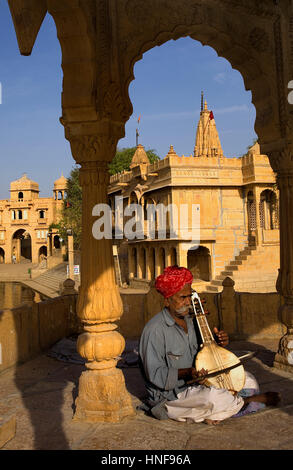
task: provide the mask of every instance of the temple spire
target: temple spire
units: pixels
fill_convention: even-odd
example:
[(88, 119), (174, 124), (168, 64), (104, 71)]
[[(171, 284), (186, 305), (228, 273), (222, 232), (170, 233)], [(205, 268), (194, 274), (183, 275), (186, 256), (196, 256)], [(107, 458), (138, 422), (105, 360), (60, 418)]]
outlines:
[(208, 109), (207, 101), (203, 99), (203, 93), (202, 91), (201, 100), (201, 108), (200, 117), (197, 128), (196, 139), (194, 150), (194, 157), (223, 157), (223, 152), (220, 141), (214, 118), (213, 112)]

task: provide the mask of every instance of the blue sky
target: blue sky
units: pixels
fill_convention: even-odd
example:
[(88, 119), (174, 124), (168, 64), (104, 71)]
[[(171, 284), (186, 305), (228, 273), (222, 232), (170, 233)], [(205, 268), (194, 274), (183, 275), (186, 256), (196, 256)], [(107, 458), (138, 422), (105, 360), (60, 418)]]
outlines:
[[(137, 126), (137, 117), (141, 115), (139, 140), (145, 147), (155, 149), (161, 158), (165, 157), (171, 143), (178, 155), (190, 155), (193, 151), (197, 123), (199, 118), (201, 89), (205, 94), (209, 109), (213, 110), (225, 157), (237, 157), (243, 154), (256, 136), (254, 131), (255, 109), (251, 102), (251, 93), (245, 90), (242, 77), (224, 58), (219, 58), (213, 49), (189, 38), (183, 38), (176, 41), (171, 41), (144, 54), (143, 58), (136, 64), (134, 69), (135, 79), (130, 85), (129, 91), (134, 110), (133, 114), (126, 126), (126, 135), (117, 145), (121, 147), (135, 146), (135, 130)], [(62, 79), (61, 52), (52, 18), (48, 14), (42, 26), (31, 56), (23, 58), (19, 52), (12, 21), (6, 0), (0, 0), (0, 80), (2, 87), (2, 103), (0, 107), (0, 154), (2, 162), (0, 176), (0, 199), (9, 198), (9, 183), (26, 173), (30, 178), (39, 183), (41, 197), (51, 196), (54, 181), (63, 174), (68, 176), (74, 164), (69, 144), (65, 139), (63, 126), (60, 124)]]

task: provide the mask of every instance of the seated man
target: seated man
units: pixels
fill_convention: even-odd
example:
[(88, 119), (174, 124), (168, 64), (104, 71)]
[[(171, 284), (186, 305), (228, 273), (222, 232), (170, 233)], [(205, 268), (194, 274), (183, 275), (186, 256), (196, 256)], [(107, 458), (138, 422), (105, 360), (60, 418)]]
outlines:
[[(189, 315), (192, 291), (191, 286), (193, 276), (189, 270), (182, 267), (173, 266), (165, 269), (163, 274), (157, 277), (154, 287), (165, 297), (165, 308), (151, 319), (146, 325), (142, 333), (139, 346), (139, 355), (145, 378), (149, 404), (153, 415), (159, 419), (165, 419), (169, 418), (181, 421), (191, 420), (195, 422), (205, 422), (209, 424), (215, 424), (238, 413), (245, 408), (248, 403), (257, 402), (261, 408), (265, 404), (276, 405), (279, 400), (279, 395), (273, 391), (258, 395), (258, 385), (252, 374), (246, 373), (246, 380), (244, 389), (255, 389), (256, 395), (243, 397), (239, 394), (233, 394), (227, 390), (199, 384), (189, 385), (185, 382), (205, 375), (209, 372), (205, 370), (197, 371), (194, 367), (195, 357), (199, 348), (197, 337), (192, 319)], [(228, 345), (228, 337), (226, 333), (214, 328), (215, 337), (219, 345), (224, 346)]]

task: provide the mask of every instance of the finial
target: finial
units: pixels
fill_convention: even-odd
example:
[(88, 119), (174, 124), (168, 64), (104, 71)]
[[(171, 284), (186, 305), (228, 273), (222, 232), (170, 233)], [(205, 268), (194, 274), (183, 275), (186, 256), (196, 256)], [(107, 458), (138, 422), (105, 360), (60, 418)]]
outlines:
[(208, 109), (207, 105), (207, 101), (205, 99), (204, 104), (204, 110), (207, 110)]
[(177, 155), (174, 149), (173, 145), (170, 145), (170, 147), (169, 151), (167, 155), (172, 156), (177, 156)]
[(201, 111), (203, 111), (203, 105), (204, 93), (202, 90), (201, 95)]

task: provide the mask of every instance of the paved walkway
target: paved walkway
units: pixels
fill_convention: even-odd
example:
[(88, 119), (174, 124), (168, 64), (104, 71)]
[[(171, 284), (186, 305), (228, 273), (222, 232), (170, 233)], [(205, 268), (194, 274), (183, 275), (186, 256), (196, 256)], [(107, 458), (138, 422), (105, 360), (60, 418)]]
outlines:
[[(279, 391), (282, 395), (282, 400), (278, 408), (268, 408), (257, 413), (238, 418), (231, 418), (214, 427), (204, 424), (180, 423), (169, 420), (161, 422), (138, 411), (134, 417), (124, 419), (120, 424), (91, 424), (72, 421), (74, 402), (77, 392), (78, 379), (84, 368), (82, 364), (65, 363), (44, 354), (14, 369), (7, 370), (0, 375), (0, 416), (5, 417), (15, 414), (16, 418), (16, 433), (14, 438), (5, 444), (3, 450), (32, 449), (121, 450), (180, 450), (184, 451), (216, 449), (220, 450), (261, 449), (293, 449), (293, 375), (272, 367), (276, 344), (266, 342), (261, 344), (242, 342), (235, 342), (230, 345), (231, 349), (239, 354), (260, 349), (260, 353), (246, 364), (246, 369), (255, 374), (258, 378), (262, 391)], [(134, 406), (138, 405), (145, 394), (144, 385), (138, 368), (128, 366), (124, 363), (123, 372), (125, 376), (126, 386), (132, 397)]]
[(24, 279), (29, 279), (30, 277), (28, 270), (36, 267), (38, 265), (28, 262), (22, 262), (24, 263), (8, 264), (0, 264), (0, 281), (20, 281)]

